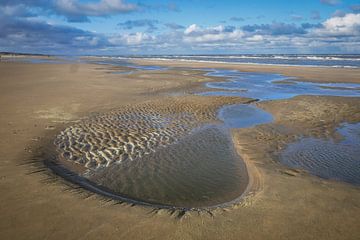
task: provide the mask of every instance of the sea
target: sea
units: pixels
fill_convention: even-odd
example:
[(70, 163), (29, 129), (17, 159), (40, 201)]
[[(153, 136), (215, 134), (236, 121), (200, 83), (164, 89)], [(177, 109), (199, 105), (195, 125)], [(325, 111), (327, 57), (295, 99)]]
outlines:
[(236, 54), (232, 55), (135, 55), (103, 56), (115, 59), (147, 59), (164, 61), (173, 60), (183, 61), (200, 62), (214, 62), (218, 63), (241, 64), (250, 64), (273, 65), (307, 66), (327, 67), (342, 68), (360, 68), (360, 54), (328, 54), (324, 55), (310, 54)]

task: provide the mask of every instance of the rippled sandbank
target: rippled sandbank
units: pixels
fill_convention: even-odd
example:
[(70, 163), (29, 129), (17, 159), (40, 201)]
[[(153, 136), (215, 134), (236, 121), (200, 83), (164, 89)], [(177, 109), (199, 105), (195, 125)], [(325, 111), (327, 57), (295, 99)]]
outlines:
[(360, 184), (360, 123), (355, 124), (344, 124), (336, 131), (342, 136), (342, 140), (330, 140), (314, 138), (304, 138), (297, 142), (289, 144), (288, 146), (281, 155), (281, 162), (291, 167), (304, 169), (315, 175), (328, 179), (333, 179), (355, 184)]

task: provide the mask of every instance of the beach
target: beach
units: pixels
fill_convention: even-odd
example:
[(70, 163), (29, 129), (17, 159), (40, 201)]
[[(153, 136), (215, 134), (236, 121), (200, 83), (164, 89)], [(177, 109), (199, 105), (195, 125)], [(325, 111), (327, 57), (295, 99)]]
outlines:
[(238, 70), (246, 72), (259, 72), (280, 73), (288, 76), (295, 77), (299, 78), (304, 81), (333, 82), (340, 82), (359, 83), (360, 79), (359, 73), (358, 69), (337, 68), (325, 67), (316, 67), (283, 65), (249, 64), (223, 63), (200, 62), (198, 61), (179, 61), (173, 60), (163, 61), (147, 59), (134, 59), (133, 62), (146, 65), (150, 65), (155, 64), (161, 66), (181, 67), (204, 68), (214, 68), (229, 69)]
[[(125, 74), (133, 69), (128, 67), (79, 62), (47, 63), (34, 63), (14, 61), (0, 63), (0, 137), (0, 201), (0, 239), (230, 239), (357, 239), (360, 234), (360, 189), (358, 185), (319, 177), (304, 170), (295, 169), (280, 163), (280, 155), (287, 145), (302, 137), (311, 137), (325, 139), (342, 139), (336, 131), (342, 123), (358, 123), (360, 119), (360, 99), (356, 97), (326, 96), (297, 96), (292, 98), (261, 101), (247, 97), (213, 96), (201, 96), (192, 93), (205, 91), (204, 83), (216, 83), (225, 79), (207, 75), (201, 68), (229, 69), (250, 72), (278, 73), (290, 77), (295, 77), (305, 82), (330, 83), (360, 83), (360, 69), (208, 63), (169, 61), (136, 60), (135, 64), (165, 66), (169, 69), (148, 71), (141, 69)], [(71, 133), (71, 127), (85, 129), (92, 124), (128, 114), (141, 119), (149, 113), (160, 113), (169, 119), (170, 113), (178, 119), (191, 119), (177, 123), (178, 130), (171, 137), (186, 136), (194, 129), (204, 124), (218, 124), (217, 111), (224, 105), (251, 104), (272, 114), (274, 118), (272, 122), (251, 127), (231, 130), (231, 140), (246, 169), (247, 179), (239, 189), (228, 191), (229, 198), (205, 202), (208, 206), (240, 196), (236, 202), (206, 211), (173, 212), (163, 209), (117, 201), (81, 188), (60, 177), (53, 176), (51, 170), (43, 166), (44, 159), (39, 158), (62, 132)], [(75, 172), (83, 172), (83, 167), (70, 162), (68, 168)], [(205, 139), (200, 133), (197, 139), (182, 143), (187, 147)], [(172, 145), (171, 140), (164, 140), (166, 144)], [(218, 147), (214, 143), (209, 149)], [(191, 118), (184, 113), (192, 113)], [(225, 138), (220, 143), (228, 143)], [(212, 131), (206, 138), (214, 135)], [(104, 133), (103, 125), (99, 125)]]

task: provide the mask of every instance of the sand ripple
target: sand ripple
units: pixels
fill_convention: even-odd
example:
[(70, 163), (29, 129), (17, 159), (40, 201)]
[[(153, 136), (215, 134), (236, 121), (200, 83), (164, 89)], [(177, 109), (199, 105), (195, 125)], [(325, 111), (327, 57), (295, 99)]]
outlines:
[(211, 101), (202, 100), (195, 104), (191, 97), (190, 101), (184, 100), (177, 98), (170, 98), (163, 101), (139, 104), (126, 107), (106, 113), (96, 115), (79, 123), (72, 125), (61, 132), (54, 141), (61, 160), (69, 161), (82, 166), (88, 169), (94, 170), (103, 167), (108, 167), (113, 164), (136, 159), (154, 152), (160, 148), (174, 143), (183, 136), (187, 134), (202, 123), (216, 120), (216, 107), (224, 103), (223, 98), (215, 98)]
[(191, 96), (189, 97), (170, 97), (162, 101), (154, 101), (125, 107), (105, 113), (94, 115), (65, 129), (59, 133), (55, 140), (57, 159), (66, 168), (96, 185), (106, 189), (106, 191), (119, 197), (154, 204), (161, 204), (180, 207), (189, 207), (212, 206), (231, 201), (240, 196), (246, 187), (248, 177), (245, 166), (233, 149), (229, 133), (217, 125), (217, 109), (225, 103), (233, 104), (239, 102), (240, 98), (205, 97)]
[(329, 140), (313, 138), (304, 138), (297, 142), (290, 144), (281, 155), (281, 161), (287, 165), (293, 167), (302, 168), (313, 174), (324, 178), (341, 180), (347, 182), (355, 184), (360, 184), (360, 124), (346, 124), (338, 131), (343, 135), (344, 139), (340, 141)]

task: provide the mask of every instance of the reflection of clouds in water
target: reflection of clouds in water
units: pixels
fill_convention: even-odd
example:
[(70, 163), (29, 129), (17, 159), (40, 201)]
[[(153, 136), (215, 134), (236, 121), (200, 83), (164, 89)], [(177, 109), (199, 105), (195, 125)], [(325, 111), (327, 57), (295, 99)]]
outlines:
[[(248, 73), (231, 70), (209, 70), (208, 76), (226, 77), (228, 81), (207, 83), (206, 86), (213, 89), (219, 89), (219, 91), (204, 92), (200, 95), (212, 96), (210, 95), (221, 96), (237, 96), (254, 98), (264, 100), (285, 99), (300, 95), (324, 95), (333, 96), (356, 97), (360, 96), (360, 84), (348, 83), (324, 83), (304, 82), (296, 81), (292, 78), (285, 77), (279, 74), (261, 73)], [(231, 92), (221, 91), (222, 90), (231, 90)]]
[(235, 105), (225, 106), (221, 108), (218, 115), (219, 119), (223, 121), (226, 127), (233, 128), (246, 128), (256, 126), (256, 125), (268, 123), (273, 121), (273, 118), (271, 114), (261, 109), (260, 109), (253, 105), (245, 104), (239, 104)]
[[(346, 124), (337, 131), (344, 136), (344, 140), (340, 142), (335, 142), (331, 140), (327, 140), (311, 138), (303, 138), (298, 142), (290, 144), (287, 148), (281, 155), (281, 161), (288, 166), (302, 168), (315, 175), (325, 178), (332, 178), (360, 185), (360, 124)], [(325, 83), (305, 82), (297, 81), (293, 78), (287, 78), (279, 74), (257, 73), (245, 73), (237, 71), (219, 70), (209, 69), (208, 76), (226, 77), (229, 81), (207, 83), (207, 87), (214, 89), (219, 89), (219, 91), (215, 91), (200, 93), (204, 95), (239, 96), (255, 98), (263, 100), (285, 99), (301, 95), (321, 95), (351, 97), (360, 97), (360, 84), (350, 83)], [(229, 117), (228, 122), (238, 127), (247, 127), (271, 121), (271, 114), (264, 112), (255, 112), (248, 107), (246, 114), (235, 108), (224, 107), (220, 112), (220, 118)]]

